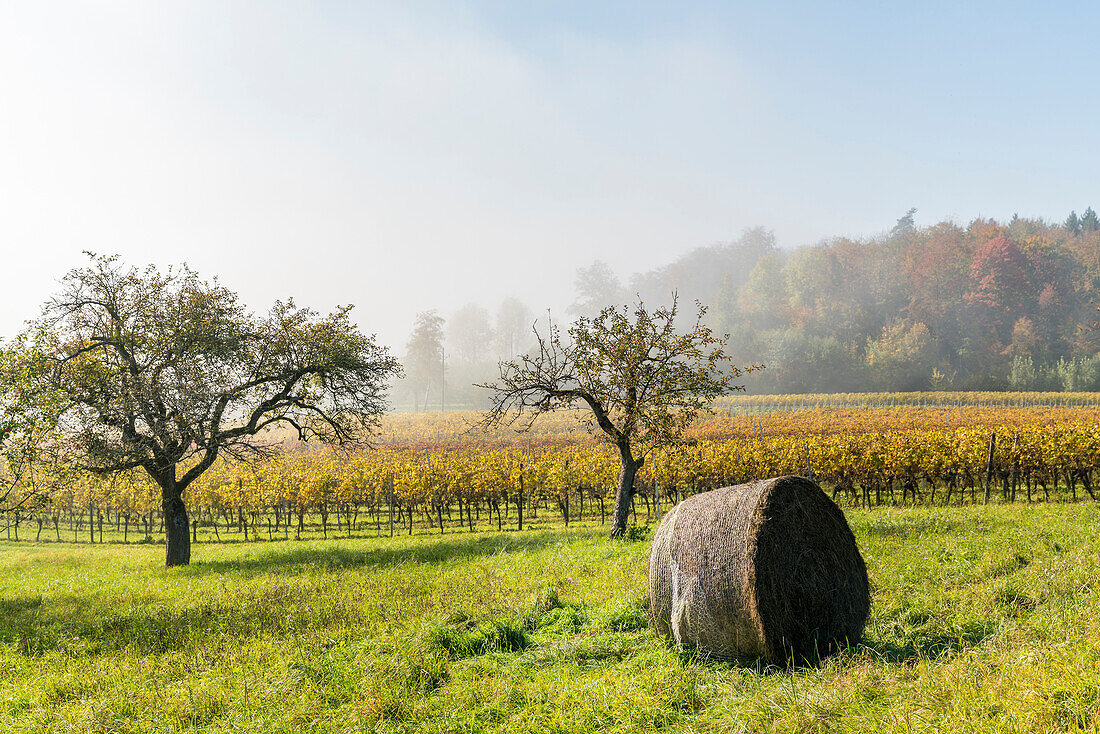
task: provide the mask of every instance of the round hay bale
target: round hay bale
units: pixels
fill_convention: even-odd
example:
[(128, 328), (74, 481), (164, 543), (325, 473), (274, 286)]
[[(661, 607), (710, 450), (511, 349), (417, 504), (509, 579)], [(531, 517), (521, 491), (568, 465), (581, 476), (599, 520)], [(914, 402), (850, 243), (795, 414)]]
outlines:
[(686, 643), (720, 658), (761, 657), (780, 665), (814, 659), (860, 639), (870, 609), (867, 569), (843, 513), (815, 482), (795, 475), (702, 492), (679, 503), (659, 522), (650, 553), (648, 572), (650, 626), (659, 634), (672, 638), (681, 650)]

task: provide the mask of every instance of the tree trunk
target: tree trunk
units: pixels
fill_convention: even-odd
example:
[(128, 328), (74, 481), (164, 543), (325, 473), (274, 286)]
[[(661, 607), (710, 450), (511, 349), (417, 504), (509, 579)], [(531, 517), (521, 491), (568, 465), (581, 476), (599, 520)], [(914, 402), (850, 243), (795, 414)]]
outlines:
[(610, 534), (612, 538), (623, 536), (626, 532), (628, 519), (631, 508), (635, 480), (638, 469), (642, 466), (643, 460), (634, 460), (629, 445), (621, 445), (619, 449), (622, 463), (618, 487), (616, 492)]
[(516, 497), (517, 509), (517, 530), (522, 532), (523, 526), (523, 513), (524, 485), (522, 471), (519, 476), (519, 489)]
[(166, 567), (188, 565), (190, 561), (191, 543), (189, 522), (185, 506), (178, 492), (165, 489), (162, 493), (162, 503), (165, 520), (166, 546)]

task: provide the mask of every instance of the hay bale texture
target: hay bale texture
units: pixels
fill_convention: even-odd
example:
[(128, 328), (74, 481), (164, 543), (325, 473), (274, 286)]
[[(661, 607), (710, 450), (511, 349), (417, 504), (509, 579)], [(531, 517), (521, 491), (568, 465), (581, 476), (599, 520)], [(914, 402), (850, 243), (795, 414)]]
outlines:
[(688, 644), (719, 658), (763, 657), (775, 664), (814, 659), (860, 639), (869, 611), (869, 588), (865, 564), (843, 513), (814, 481), (789, 475), (700, 493), (677, 504), (659, 523), (650, 552), (648, 574), (650, 626), (659, 634), (672, 638), (679, 648)]

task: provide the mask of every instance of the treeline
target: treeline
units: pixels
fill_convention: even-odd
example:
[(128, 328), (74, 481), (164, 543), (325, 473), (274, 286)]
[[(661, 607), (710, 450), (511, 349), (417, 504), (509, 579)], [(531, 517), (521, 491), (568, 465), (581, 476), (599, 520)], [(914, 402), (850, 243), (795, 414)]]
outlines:
[(671, 290), (710, 305), (711, 326), (731, 334), (731, 350), (739, 364), (760, 363), (768, 368), (746, 380), (749, 390), (758, 393), (784, 393), (885, 390), (999, 390), (1088, 391), (1100, 389), (1099, 340), (1092, 326), (1100, 293), (1100, 223), (1092, 208), (1059, 224), (1015, 217), (1007, 223), (978, 218), (963, 227), (950, 221), (918, 228), (911, 210), (888, 234), (863, 240), (840, 238), (790, 251), (780, 250), (767, 230), (749, 230), (737, 241), (697, 250), (662, 269), (633, 277), (625, 287), (600, 263), (580, 273), (575, 308), (584, 312), (606, 301), (610, 292), (620, 299), (636, 292), (645, 299), (659, 299)]
[[(602, 306), (642, 299), (648, 303), (667, 303), (675, 290), (685, 304), (697, 299), (709, 307), (708, 322), (718, 332), (731, 334), (730, 351), (738, 365), (763, 364), (766, 369), (748, 376), (745, 386), (754, 394), (789, 393), (948, 390), (1100, 391), (1100, 338), (1092, 326), (1100, 296), (1100, 219), (1091, 207), (1060, 224), (1016, 217), (1006, 223), (980, 217), (963, 226), (949, 221), (918, 227), (912, 210), (887, 233), (866, 239), (838, 238), (791, 250), (779, 249), (771, 232), (753, 228), (734, 241), (698, 248), (663, 267), (621, 279), (602, 261), (578, 270), (568, 317), (595, 314)], [(404, 407), (484, 408), (485, 396), (471, 385), (495, 377), (495, 362), (530, 348), (534, 311), (516, 298), (508, 298), (493, 313), (473, 302), (445, 317), (433, 311), (418, 314), (406, 347), (406, 379), (397, 386), (396, 399)]]

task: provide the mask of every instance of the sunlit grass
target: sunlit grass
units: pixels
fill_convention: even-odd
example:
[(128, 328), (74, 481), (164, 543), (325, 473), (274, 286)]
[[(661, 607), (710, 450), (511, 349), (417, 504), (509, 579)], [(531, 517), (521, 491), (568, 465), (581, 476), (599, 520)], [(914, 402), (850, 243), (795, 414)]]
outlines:
[(165, 571), (161, 547), (0, 544), (0, 732), (304, 731), (597, 731), (708, 730), (783, 731), (1094, 731), (1100, 724), (1100, 551), (1097, 506), (1080, 504), (1022, 507), (848, 510), (873, 582), (873, 610), (864, 643), (815, 667), (786, 672), (749, 662), (719, 663), (672, 650), (644, 627), (646, 543), (610, 542), (596, 528), (507, 533), (197, 546), (192, 566)]

